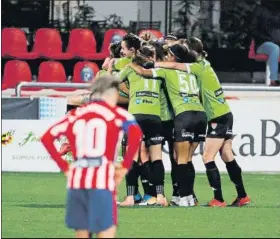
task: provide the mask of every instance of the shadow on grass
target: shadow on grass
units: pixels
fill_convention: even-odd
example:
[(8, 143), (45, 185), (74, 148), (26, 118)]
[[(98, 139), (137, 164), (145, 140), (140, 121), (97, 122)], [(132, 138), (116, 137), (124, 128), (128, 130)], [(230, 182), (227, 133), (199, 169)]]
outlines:
[(29, 208), (51, 208), (49, 209), (55, 208), (53, 209), (61, 208), (65, 208), (65, 205), (61, 205), (63, 204), (59, 205), (45, 204), (22, 204), (20, 205), (16, 205), (14, 206)]

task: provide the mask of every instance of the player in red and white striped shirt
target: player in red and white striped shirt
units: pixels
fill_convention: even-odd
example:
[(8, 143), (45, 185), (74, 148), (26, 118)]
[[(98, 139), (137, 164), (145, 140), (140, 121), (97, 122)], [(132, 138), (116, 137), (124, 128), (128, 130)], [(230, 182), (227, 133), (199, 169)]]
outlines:
[[(66, 117), (54, 125), (43, 135), (41, 140), (45, 147), (61, 169), (67, 176), (68, 199), (67, 199), (66, 222), (67, 226), (76, 230), (76, 236), (79, 238), (86, 238), (90, 237), (91, 233), (97, 233), (98, 238), (107, 238), (115, 236), (116, 226), (116, 204), (115, 195), (116, 187), (124, 177), (131, 165), (133, 158), (138, 156), (138, 152), (142, 136), (142, 133), (133, 116), (123, 109), (116, 106), (118, 95), (118, 80), (110, 76), (105, 76), (93, 85), (92, 94), (93, 101), (69, 112)], [(72, 153), (75, 161), (70, 165), (64, 160), (55, 146), (54, 141), (62, 135), (67, 136)], [(123, 161), (121, 165), (116, 165), (115, 162), (122, 137), (125, 131), (128, 136), (128, 147)]]

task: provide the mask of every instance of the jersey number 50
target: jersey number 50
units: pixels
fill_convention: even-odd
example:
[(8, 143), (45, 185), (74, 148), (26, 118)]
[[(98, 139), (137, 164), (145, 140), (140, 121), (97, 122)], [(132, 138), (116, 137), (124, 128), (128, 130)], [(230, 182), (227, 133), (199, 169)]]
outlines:
[(76, 138), (76, 142), (77, 158), (88, 157), (100, 157), (104, 155), (106, 148), (106, 144), (107, 124), (101, 119), (96, 118), (88, 121), (81, 119), (76, 121), (73, 126), (73, 133), (75, 134)]
[(187, 79), (185, 74), (177, 74), (179, 75), (180, 91), (184, 93), (187, 93), (198, 94), (199, 90), (197, 84), (196, 79), (194, 75), (189, 75), (189, 80)]

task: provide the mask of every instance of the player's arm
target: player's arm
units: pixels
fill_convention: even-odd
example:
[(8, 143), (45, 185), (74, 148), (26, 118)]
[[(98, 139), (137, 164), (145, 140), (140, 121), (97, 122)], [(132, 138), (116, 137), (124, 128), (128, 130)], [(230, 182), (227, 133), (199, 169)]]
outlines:
[(71, 96), (67, 98), (67, 104), (70, 105), (80, 106), (81, 105), (89, 102), (90, 97), (90, 93), (86, 93), (76, 96)]
[(63, 172), (67, 172), (69, 168), (69, 164), (63, 159), (60, 153), (56, 148), (55, 143), (54, 145), (55, 140), (59, 138), (61, 135), (65, 134), (69, 124), (68, 119), (66, 116), (65, 118), (56, 124), (51, 127), (45, 132), (41, 138), (41, 141), (44, 146), (52, 158)]
[(120, 80), (120, 83), (124, 82), (128, 80), (128, 76), (130, 75), (131, 71), (131, 69), (127, 66), (125, 66), (117, 75), (117, 76)]
[(156, 64), (155, 62), (155, 67), (162, 68), (172, 69), (177, 70), (184, 71), (190, 74), (190, 73), (196, 75), (201, 71), (201, 65), (197, 63), (187, 63), (169, 62), (157, 62)]
[(183, 71), (188, 71), (188, 68), (186, 63), (170, 62), (156, 62), (155, 65), (155, 67), (162, 68), (173, 69)]
[(133, 69), (136, 73), (145, 77), (153, 77), (153, 73), (151, 69), (146, 69), (141, 66), (138, 65), (134, 63), (129, 63), (127, 67), (129, 67)]
[(114, 58), (110, 60), (108, 66), (107, 72), (110, 74), (112, 74), (112, 73), (114, 69), (114, 64), (116, 60), (115, 58)]
[(109, 57), (107, 57), (104, 62), (102, 66), (103, 71), (104, 70), (107, 70), (108, 69), (111, 58)]

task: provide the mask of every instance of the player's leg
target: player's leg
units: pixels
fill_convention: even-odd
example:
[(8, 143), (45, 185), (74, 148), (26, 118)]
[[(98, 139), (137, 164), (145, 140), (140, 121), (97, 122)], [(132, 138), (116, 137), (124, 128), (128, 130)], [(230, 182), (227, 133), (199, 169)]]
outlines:
[(108, 229), (98, 233), (97, 236), (97, 238), (115, 238), (116, 232), (117, 227), (115, 226), (113, 226), (109, 228)]
[(164, 206), (168, 205), (165, 197), (164, 188), (165, 171), (162, 159), (162, 151), (161, 142), (157, 143), (153, 140), (149, 148), (150, 155), (151, 161), (151, 178), (150, 180), (151, 184), (155, 186), (156, 190), (157, 204), (159, 204)]
[(76, 238), (91, 238), (91, 236), (89, 232), (87, 231), (89, 230), (76, 230)]
[(193, 164), (192, 161), (193, 156), (195, 151), (199, 145), (200, 143), (205, 142), (205, 138), (207, 126), (207, 116), (205, 112), (196, 112), (196, 121), (195, 119), (196, 123), (194, 129), (194, 138), (190, 148), (188, 164), (188, 167), (191, 187), (192, 187), (193, 194), (196, 205), (198, 204), (198, 201), (196, 196), (194, 192), (195, 172), (195, 169)]
[(245, 190), (242, 177), (242, 171), (240, 167), (234, 157), (232, 149), (232, 134), (233, 122), (233, 118), (232, 114), (228, 116), (229, 120), (229, 126), (227, 134), (227, 138), (223, 144), (221, 149), (220, 150), (220, 154), (223, 161), (225, 162), (228, 173), (231, 180), (234, 184), (236, 188), (237, 193), (237, 197), (231, 205), (234, 206), (241, 206), (249, 204), (251, 200), (250, 199), (247, 195), (246, 191)]
[(195, 112), (187, 112), (187, 111), (179, 114), (175, 117), (174, 122), (174, 128), (175, 150), (178, 164), (177, 169), (177, 177), (179, 189), (179, 193), (180, 197), (179, 206), (194, 206), (195, 204), (193, 193), (192, 182), (189, 175), (190, 171), (188, 167), (188, 162), (190, 158), (189, 154), (191, 150), (191, 147), (194, 137), (196, 121)]
[(177, 167), (177, 174), (178, 186), (180, 198), (179, 202), (179, 206), (189, 206), (189, 202), (191, 198), (193, 202), (191, 206), (194, 206), (194, 201), (192, 195), (193, 194), (189, 178), (188, 163), (190, 147), (191, 147), (191, 143), (188, 141), (185, 141), (181, 142), (175, 142), (175, 149), (177, 157), (178, 166)]
[(116, 233), (117, 217), (117, 210), (115, 198), (113, 192), (108, 190), (98, 189), (88, 190), (88, 195), (89, 205), (88, 209), (89, 209), (88, 213), (89, 221), (89, 231), (96, 234), (98, 238), (114, 238)]
[(148, 200), (149, 200), (153, 195), (154, 197), (152, 188), (150, 185), (149, 180), (151, 172), (151, 164), (148, 147), (146, 147), (146, 143), (144, 149), (142, 152), (140, 157), (141, 163), (141, 172), (140, 177), (142, 185), (144, 191), (144, 195), (141, 202), (143, 203), (144, 202)]
[[(174, 141), (172, 137), (170, 140), (168, 140), (169, 155), (171, 164), (171, 175), (172, 185), (173, 189), (172, 196), (170, 203), (172, 205), (177, 205), (179, 202), (180, 197), (179, 196), (179, 190), (177, 176), (177, 172), (178, 164), (177, 164), (175, 152), (174, 147)], [(172, 134), (173, 136), (173, 132), (172, 130)]]
[(76, 237), (79, 238), (89, 238), (90, 235), (88, 229), (88, 212), (87, 195), (86, 190), (70, 189), (69, 189), (67, 194), (66, 211), (66, 215), (65, 222), (68, 228), (74, 229), (76, 232)]
[(207, 134), (203, 156), (203, 160), (206, 168), (206, 171), (209, 183), (214, 192), (214, 199), (209, 202), (208, 206), (219, 207), (225, 207), (226, 205), (223, 198), (221, 186), (221, 179), (219, 171), (215, 163), (215, 157), (216, 155), (222, 147), (227, 136), (228, 126), (228, 116), (229, 114), (224, 115), (214, 119), (208, 122), (208, 127)]
[(159, 117), (157, 116), (152, 116), (145, 122), (147, 122), (146, 126), (148, 130), (147, 131), (147, 144), (149, 147), (149, 153), (151, 161), (151, 177), (150, 181), (152, 185), (154, 185), (156, 189), (157, 199), (157, 204), (164, 205), (162, 206), (167, 206), (167, 201), (165, 197), (164, 190), (164, 186), (165, 172), (164, 165), (162, 159), (162, 142), (163, 138), (161, 135), (162, 130), (161, 127), (161, 121)]
[(196, 195), (194, 191), (195, 175), (195, 169), (192, 160), (193, 155), (195, 151), (199, 144), (199, 142), (192, 142), (190, 148), (189, 153), (189, 157), (187, 165), (188, 169), (189, 180), (190, 182), (190, 186), (192, 189), (192, 191), (195, 203), (198, 204), (198, 201)]
[(144, 142), (142, 142), (140, 151), (138, 157), (134, 159), (131, 167), (126, 176), (126, 183), (127, 195), (124, 201), (119, 204), (121, 206), (133, 206), (135, 203), (135, 194), (137, 194), (138, 188), (138, 179), (141, 172), (140, 170), (141, 170), (139, 163), (139, 158), (141, 154), (141, 151), (145, 150), (145, 147)]
[[(164, 136), (164, 140), (168, 143), (168, 150), (171, 166), (171, 177), (173, 190), (172, 197), (170, 203), (172, 205), (177, 205), (179, 201), (179, 196), (178, 185), (176, 177), (177, 168), (177, 164), (175, 156), (174, 147), (173, 133), (174, 129), (174, 122), (173, 120), (169, 120), (167, 121), (163, 121), (162, 124), (162, 135)], [(164, 146), (164, 141), (163, 144)]]

